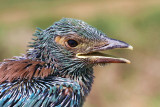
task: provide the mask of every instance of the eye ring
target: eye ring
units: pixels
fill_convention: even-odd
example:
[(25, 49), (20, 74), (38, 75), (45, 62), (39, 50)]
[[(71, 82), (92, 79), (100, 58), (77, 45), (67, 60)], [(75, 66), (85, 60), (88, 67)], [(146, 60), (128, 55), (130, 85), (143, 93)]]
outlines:
[(67, 45), (68, 46), (74, 48), (75, 47), (79, 44), (78, 43), (76, 40), (72, 39), (69, 39), (66, 41)]

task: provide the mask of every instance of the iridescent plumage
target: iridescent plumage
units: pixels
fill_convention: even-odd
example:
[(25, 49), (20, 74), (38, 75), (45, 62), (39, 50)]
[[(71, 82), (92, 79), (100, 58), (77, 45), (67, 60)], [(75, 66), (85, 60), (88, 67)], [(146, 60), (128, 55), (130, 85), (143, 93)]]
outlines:
[(39, 29), (34, 35), (34, 42), (31, 42), (29, 47), (33, 49), (29, 49), (25, 55), (11, 59), (4, 60), (0, 65), (0, 107), (5, 107), (12, 106), (17, 107), (21, 106), (26, 107), (33, 107), (31, 106), (40, 107), (38, 106), (46, 107), (63, 106), (70, 107), (78, 107), (82, 106), (86, 97), (89, 93), (91, 89), (94, 77), (92, 67), (97, 64), (114, 63), (129, 63), (129, 61), (125, 59), (119, 58), (114, 58), (98, 52), (100, 51), (117, 48), (131, 48), (131, 46), (124, 42), (116, 40), (109, 38), (103, 33), (95, 28), (80, 20), (73, 19), (69, 18), (65, 18), (55, 23), (45, 30)]

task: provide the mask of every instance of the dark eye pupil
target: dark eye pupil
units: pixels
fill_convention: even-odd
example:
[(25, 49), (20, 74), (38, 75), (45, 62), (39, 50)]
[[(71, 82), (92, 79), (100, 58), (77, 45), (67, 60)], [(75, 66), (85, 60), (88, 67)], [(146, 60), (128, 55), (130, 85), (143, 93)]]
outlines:
[(76, 47), (78, 45), (77, 41), (73, 40), (68, 40), (67, 42), (70, 47)]

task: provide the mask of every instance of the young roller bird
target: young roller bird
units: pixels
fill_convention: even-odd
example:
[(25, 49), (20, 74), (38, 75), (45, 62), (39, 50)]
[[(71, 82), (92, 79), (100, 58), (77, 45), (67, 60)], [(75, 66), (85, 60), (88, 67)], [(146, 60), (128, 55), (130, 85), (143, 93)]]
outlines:
[(120, 48), (132, 49), (132, 46), (124, 42), (107, 37), (105, 34), (95, 28), (80, 20), (73, 19), (69, 18), (64, 18), (59, 21), (54, 23), (54, 24), (45, 30), (38, 29), (34, 35), (34, 42), (30, 43), (30, 47), (33, 49), (29, 49), (25, 55), (16, 57), (12, 59), (7, 59), (0, 63), (0, 107), (41, 107), (65, 107), (81, 107), (83, 104), (86, 97), (89, 93), (91, 89), (94, 77), (92, 67), (97, 64), (116, 63), (130, 63), (130, 61), (126, 59), (122, 58), (118, 58), (112, 57), (106, 54), (101, 52), (111, 49)]

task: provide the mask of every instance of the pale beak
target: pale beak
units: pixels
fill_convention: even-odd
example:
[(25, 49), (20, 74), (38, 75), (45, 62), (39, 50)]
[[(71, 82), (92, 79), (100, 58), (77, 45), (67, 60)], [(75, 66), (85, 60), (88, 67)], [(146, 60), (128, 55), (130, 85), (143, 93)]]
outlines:
[(84, 53), (80, 53), (76, 54), (76, 57), (80, 58), (84, 58), (89, 60), (93, 63), (129, 63), (127, 64), (131, 63), (130, 61), (124, 58), (117, 58), (101, 52), (104, 51), (112, 49), (128, 49), (133, 50), (133, 47), (130, 45), (122, 41), (117, 40), (109, 38), (106, 38), (106, 45), (99, 46), (98, 48), (93, 48), (90, 52), (86, 53), (82, 54)]

